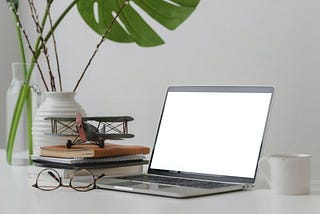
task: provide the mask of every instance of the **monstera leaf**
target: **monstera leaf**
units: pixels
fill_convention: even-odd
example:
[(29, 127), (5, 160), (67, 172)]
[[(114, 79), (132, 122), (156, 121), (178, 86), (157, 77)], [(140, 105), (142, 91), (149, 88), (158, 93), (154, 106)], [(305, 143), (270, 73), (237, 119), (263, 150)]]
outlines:
[[(126, 6), (112, 27), (110, 32), (107, 37), (109, 39), (113, 41), (126, 43), (135, 42), (140, 46), (149, 47), (164, 44), (164, 42), (160, 37), (144, 19), (135, 8), (138, 7), (147, 14), (163, 26), (170, 30), (174, 30), (188, 18), (195, 9), (200, 0), (131, 0), (129, 5)], [(103, 34), (113, 18), (115, 14), (126, 0), (79, 0), (77, 7), (80, 14), (86, 23), (96, 32), (101, 35)]]

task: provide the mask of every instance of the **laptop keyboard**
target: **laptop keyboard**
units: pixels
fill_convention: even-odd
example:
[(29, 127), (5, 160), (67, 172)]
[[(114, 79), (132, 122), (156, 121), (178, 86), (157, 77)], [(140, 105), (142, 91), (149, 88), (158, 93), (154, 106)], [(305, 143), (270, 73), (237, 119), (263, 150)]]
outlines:
[(231, 184), (221, 183), (208, 181), (192, 180), (180, 178), (165, 177), (161, 176), (143, 175), (138, 175), (136, 176), (125, 177), (121, 179), (124, 179), (134, 181), (148, 182), (153, 183), (166, 184), (170, 185), (183, 186), (201, 188), (207, 189), (218, 188), (229, 186), (233, 185)]

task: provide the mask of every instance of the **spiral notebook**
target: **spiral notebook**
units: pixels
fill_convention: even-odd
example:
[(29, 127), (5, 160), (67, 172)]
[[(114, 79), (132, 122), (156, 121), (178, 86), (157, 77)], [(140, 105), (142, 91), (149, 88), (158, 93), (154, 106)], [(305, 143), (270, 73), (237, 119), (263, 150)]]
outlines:
[(48, 157), (37, 155), (32, 155), (31, 157), (35, 166), (45, 167), (60, 168), (68, 169), (89, 168), (108, 168), (124, 166), (130, 166), (147, 164), (149, 160), (146, 160), (146, 156), (142, 154), (138, 154), (134, 155), (130, 155), (110, 157), (90, 158), (60, 158)]

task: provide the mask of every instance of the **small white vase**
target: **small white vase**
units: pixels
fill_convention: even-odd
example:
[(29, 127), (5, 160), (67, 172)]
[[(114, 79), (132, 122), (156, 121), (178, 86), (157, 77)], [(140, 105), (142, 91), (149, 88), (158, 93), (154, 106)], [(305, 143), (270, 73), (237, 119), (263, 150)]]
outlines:
[(69, 138), (65, 137), (54, 136), (50, 135), (51, 131), (52, 131), (51, 126), (51, 120), (44, 120), (44, 118), (51, 117), (75, 117), (76, 113), (79, 112), (84, 116), (86, 112), (84, 110), (78, 102), (76, 102), (75, 98), (76, 92), (46, 92), (45, 95), (45, 99), (38, 109), (34, 118), (33, 123), (32, 133), (33, 137), (33, 154), (40, 154), (40, 147), (45, 146), (58, 145), (65, 144)]

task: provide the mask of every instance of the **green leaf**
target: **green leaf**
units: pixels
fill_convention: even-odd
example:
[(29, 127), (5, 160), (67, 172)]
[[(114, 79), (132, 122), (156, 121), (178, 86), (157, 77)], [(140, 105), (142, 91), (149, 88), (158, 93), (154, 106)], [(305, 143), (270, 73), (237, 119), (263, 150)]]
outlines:
[[(179, 26), (190, 16), (197, 6), (200, 0), (131, 0), (129, 5), (125, 7), (118, 19), (112, 27), (110, 32), (107, 36), (107, 38), (113, 41), (127, 43), (134, 42), (141, 46), (148, 47), (164, 44), (164, 42), (161, 38), (143, 18), (146, 14), (166, 28), (170, 30), (174, 30)], [(96, 32), (101, 35), (103, 34), (115, 15), (126, 0), (80, 0), (77, 4), (78, 10), (81, 16), (88, 25)], [(146, 13), (143, 16), (130, 4), (134, 4)], [(97, 11), (97, 18), (95, 15), (95, 7)]]
[(181, 23), (189, 17), (189, 16), (194, 10), (197, 5), (198, 2), (192, 6), (190, 5), (184, 6), (180, 6), (172, 4), (169, 3), (162, 0), (152, 0), (154, 1), (146, 0), (135, 0), (135, 3), (151, 16), (153, 18), (168, 29), (173, 30), (177, 28)]

